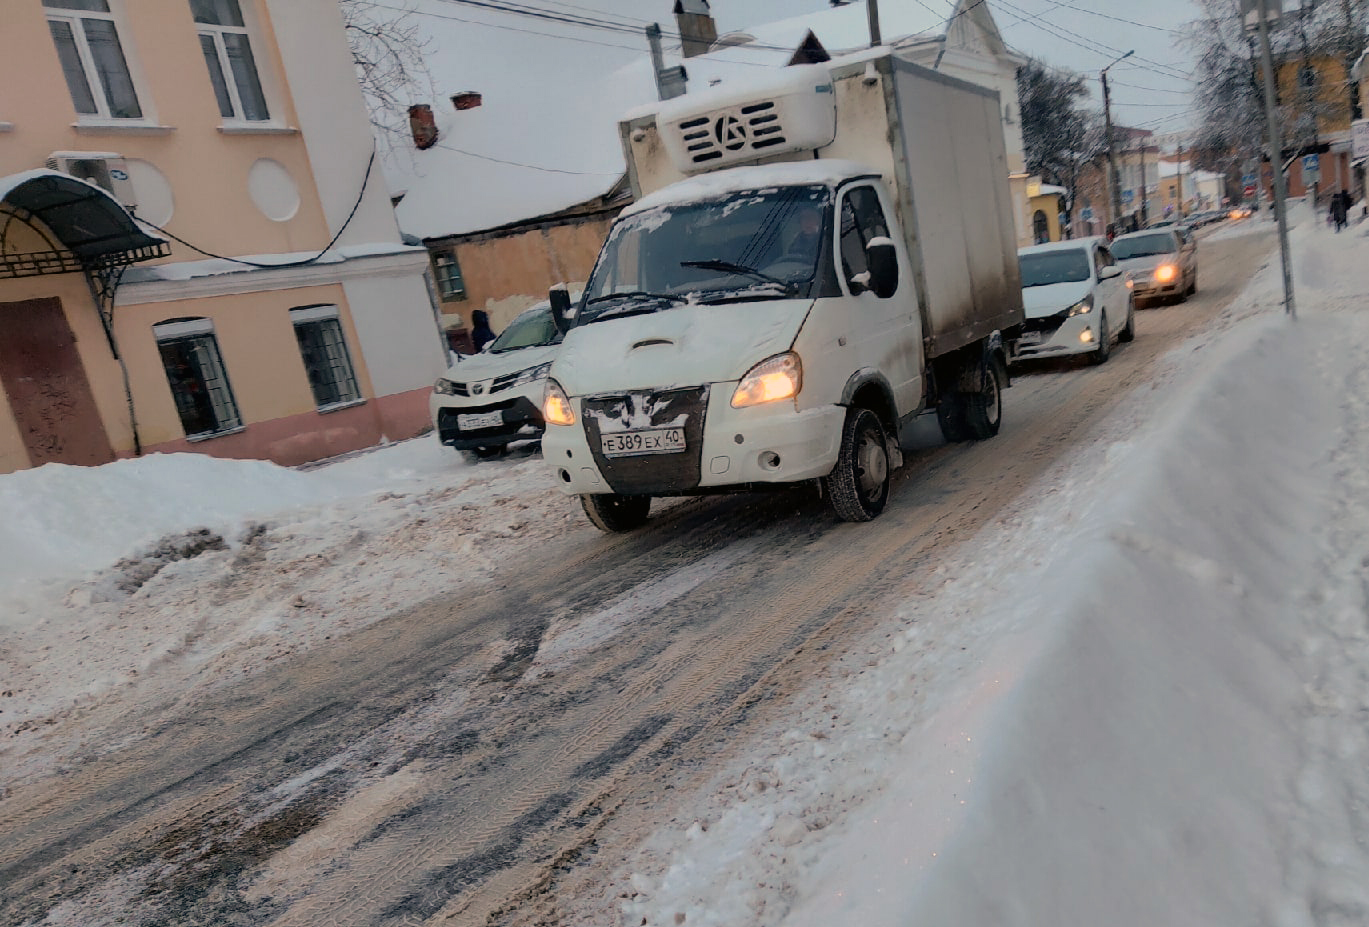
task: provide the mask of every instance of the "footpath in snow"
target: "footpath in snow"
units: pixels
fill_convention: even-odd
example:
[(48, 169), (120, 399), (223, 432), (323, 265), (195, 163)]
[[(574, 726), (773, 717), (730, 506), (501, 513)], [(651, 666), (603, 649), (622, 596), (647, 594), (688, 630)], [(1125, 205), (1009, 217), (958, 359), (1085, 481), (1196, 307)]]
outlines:
[[(567, 923), (653, 925), (1112, 925), (1243, 924), (1282, 927), (1333, 927), (1369, 924), (1369, 629), (1364, 573), (1369, 560), (1369, 336), (1369, 223), (1336, 235), (1301, 210), (1293, 238), (1300, 319), (1281, 315), (1277, 253), (1222, 318), (1169, 356), (1151, 384), (1123, 400), (1089, 446), (964, 548), (946, 552), (939, 590), (900, 605), (877, 637), (859, 642), (793, 705), (782, 726), (737, 749), (698, 796), (680, 798), (675, 821), (647, 839)], [(431, 440), (408, 442), (308, 472), (186, 455), (159, 456), (92, 469), (49, 466), (0, 478), (0, 787), (49, 773), (101, 745), (88, 722), (123, 705), (174, 701), (247, 679), (254, 668), (379, 620), (406, 604), (495, 577), (498, 562), (546, 538), (591, 528), (550, 485), (538, 458), (473, 469)]]
[(744, 751), (625, 864), (578, 923), (593, 923), (614, 906), (623, 924), (764, 925), (804, 927), (908, 925), (1266, 925), (1276, 927), (1347, 927), (1369, 923), (1369, 530), (1369, 297), (1369, 224), (1335, 235), (1300, 205), (1293, 237), (1299, 320), (1283, 317), (1278, 253), (1217, 323), (1168, 357), (1154, 384), (1126, 398), (1089, 451), (1039, 486), (1044, 503), (1008, 514), (942, 568), (952, 578), (933, 598), (905, 603), (878, 638), (852, 644), (849, 654), (777, 727)]

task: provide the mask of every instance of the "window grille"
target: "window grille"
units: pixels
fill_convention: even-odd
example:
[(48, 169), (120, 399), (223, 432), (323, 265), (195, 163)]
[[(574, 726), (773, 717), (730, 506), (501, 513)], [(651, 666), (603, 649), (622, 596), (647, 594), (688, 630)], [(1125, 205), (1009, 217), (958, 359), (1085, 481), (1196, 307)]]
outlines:
[(154, 327), (160, 353), (179, 417), (187, 438), (202, 437), (241, 428), (242, 423), (210, 321), (206, 319), (183, 319), (161, 323)]
[(454, 252), (448, 251), (435, 254), (433, 258), (436, 279), (439, 290), (444, 299), (455, 300), (465, 299), (467, 295), (463, 277)]
[(317, 406), (321, 409), (360, 400), (360, 394), (336, 307), (324, 306), (290, 310), (304, 366)]

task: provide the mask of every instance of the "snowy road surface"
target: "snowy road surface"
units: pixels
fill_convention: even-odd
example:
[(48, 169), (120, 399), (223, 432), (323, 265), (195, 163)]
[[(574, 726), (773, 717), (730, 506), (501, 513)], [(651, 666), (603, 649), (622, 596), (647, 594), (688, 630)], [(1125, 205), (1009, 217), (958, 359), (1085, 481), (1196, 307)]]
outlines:
[[(1363, 922), (1363, 782), (1344, 777), (1334, 758), (1364, 755), (1363, 700), (1363, 595), (1326, 581), (1369, 553), (1356, 534), (1367, 500), (1341, 506), (1319, 528), (1317, 484), (1295, 478), (1335, 463), (1364, 492), (1363, 427), (1334, 442), (1336, 413), (1362, 424), (1369, 411), (1339, 344), (1362, 332), (1340, 301), (1289, 334), (1267, 296), (1272, 232), (1257, 225), (1215, 233), (1201, 246), (1201, 294), (1188, 305), (1139, 313), (1138, 338), (1102, 367), (1056, 366), (1028, 372), (1006, 396), (1004, 433), (979, 445), (946, 447), (931, 437), (900, 474), (886, 515), (868, 526), (837, 524), (821, 501), (804, 495), (687, 500), (662, 507), (645, 532), (602, 538), (548, 484), (536, 460), (465, 469), (453, 460), (395, 480), (391, 492), (348, 497), (346, 479), (364, 483), (365, 458), (295, 477), (320, 477), (289, 489), (317, 507), (239, 522), (226, 507), (205, 516), (225, 549), (182, 541), (81, 580), (19, 583), (6, 624), (0, 784), (0, 920), (21, 924), (886, 924), (923, 911), (933, 923), (1176, 923), (1176, 904), (1192, 904), (1196, 923), (1346, 924)], [(1305, 401), (1333, 385), (1324, 408)]]

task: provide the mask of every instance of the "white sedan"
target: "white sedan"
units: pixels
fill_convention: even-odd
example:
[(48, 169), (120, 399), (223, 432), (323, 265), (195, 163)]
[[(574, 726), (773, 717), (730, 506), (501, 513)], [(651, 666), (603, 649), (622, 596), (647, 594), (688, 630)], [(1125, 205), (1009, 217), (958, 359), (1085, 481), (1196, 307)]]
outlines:
[(1084, 354), (1097, 364), (1107, 360), (1113, 341), (1128, 342), (1134, 339), (1134, 305), (1130, 280), (1112, 257), (1106, 239), (1098, 236), (1032, 246), (1018, 250), (1026, 320), (1014, 360)]

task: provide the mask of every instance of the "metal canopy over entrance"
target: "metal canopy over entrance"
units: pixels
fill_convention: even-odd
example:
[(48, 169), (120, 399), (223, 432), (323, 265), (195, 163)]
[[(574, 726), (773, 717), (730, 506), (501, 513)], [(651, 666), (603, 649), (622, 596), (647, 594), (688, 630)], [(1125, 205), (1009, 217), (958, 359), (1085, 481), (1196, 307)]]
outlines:
[[(169, 243), (142, 230), (120, 203), (98, 186), (51, 170), (34, 170), (0, 178), (0, 203), (9, 208), (0, 217), (0, 279), (86, 271), (95, 278), (117, 268), (170, 255)], [(47, 244), (46, 249), (19, 251), (11, 242), (11, 229), (16, 221)]]

